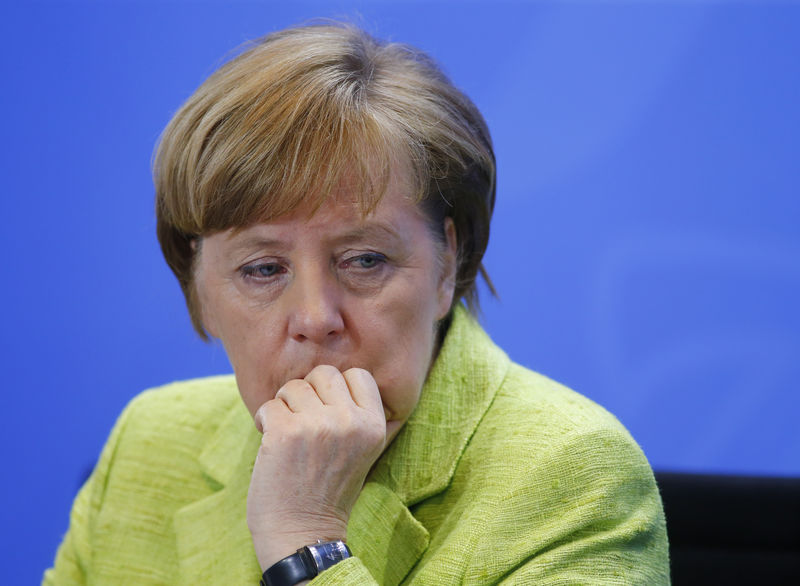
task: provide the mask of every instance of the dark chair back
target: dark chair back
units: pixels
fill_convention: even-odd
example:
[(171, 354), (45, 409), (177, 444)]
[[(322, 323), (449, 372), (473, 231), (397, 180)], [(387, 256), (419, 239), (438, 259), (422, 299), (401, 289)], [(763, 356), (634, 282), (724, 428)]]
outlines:
[(655, 472), (664, 504), (670, 545), (672, 580), (676, 586), (688, 584), (754, 584), (800, 584), (800, 478), (726, 476)]

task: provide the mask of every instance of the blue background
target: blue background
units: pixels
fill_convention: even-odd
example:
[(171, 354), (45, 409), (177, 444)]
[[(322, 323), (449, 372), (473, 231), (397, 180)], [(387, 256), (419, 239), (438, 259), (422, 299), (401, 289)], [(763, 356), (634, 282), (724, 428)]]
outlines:
[(121, 409), (139, 390), (169, 381), (230, 370), (221, 347), (194, 339), (177, 284), (160, 256), (155, 237), (149, 159), (157, 137), (177, 107), (234, 47), (246, 40), (315, 16), (347, 17), (380, 36), (415, 44), (432, 53), (485, 114), (494, 136), (499, 167), (498, 200), (487, 264), (501, 299), (484, 298), (484, 324), (515, 360), (564, 382), (612, 410), (635, 435), (656, 469), (751, 474), (800, 475), (800, 402), (795, 391), (800, 372), (800, 7), (797, 3), (513, 2), (176, 2), (33, 2), (4, 4), (0, 20), (3, 120), (0, 333), (4, 399), (0, 429), (4, 474), (0, 519), (4, 583), (37, 583), (67, 527), (70, 503)]

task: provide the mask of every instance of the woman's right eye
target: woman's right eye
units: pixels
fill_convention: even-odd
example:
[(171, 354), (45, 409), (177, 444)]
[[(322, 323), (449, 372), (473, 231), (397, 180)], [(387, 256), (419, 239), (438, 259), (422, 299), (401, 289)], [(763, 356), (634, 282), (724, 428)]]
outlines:
[(259, 280), (267, 280), (285, 271), (281, 265), (276, 263), (254, 263), (249, 265), (244, 266), (241, 270), (244, 277)]

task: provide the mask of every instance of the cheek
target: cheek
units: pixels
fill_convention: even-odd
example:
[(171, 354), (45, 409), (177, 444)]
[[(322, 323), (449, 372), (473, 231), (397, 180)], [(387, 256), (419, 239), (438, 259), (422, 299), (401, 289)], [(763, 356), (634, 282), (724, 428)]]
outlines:
[(258, 383), (265, 380), (264, 373), (259, 371), (259, 366), (266, 362), (251, 355), (253, 346), (247, 339), (239, 338), (227, 338), (222, 340), (228, 358), (233, 368), (242, 399), (249, 411), (253, 414), (265, 402), (272, 398), (275, 391), (270, 391), (271, 386)]
[(217, 336), (222, 343), (234, 372), (243, 402), (252, 414), (264, 403), (273, 398), (280, 385), (277, 379), (280, 372), (279, 364), (269, 358), (275, 358), (281, 355), (279, 342), (275, 337), (275, 327), (269, 327), (269, 317), (265, 312), (228, 303), (218, 307), (215, 317), (219, 332)]
[(382, 393), (382, 398), (392, 418), (405, 420), (416, 406), (431, 361), (435, 337), (435, 316), (430, 303), (408, 303), (408, 299), (416, 298), (410, 295), (395, 308), (382, 307), (384, 320), (376, 319), (372, 331), (376, 334), (368, 343), (374, 352), (377, 348), (380, 354), (375, 357), (376, 368), (374, 373)]

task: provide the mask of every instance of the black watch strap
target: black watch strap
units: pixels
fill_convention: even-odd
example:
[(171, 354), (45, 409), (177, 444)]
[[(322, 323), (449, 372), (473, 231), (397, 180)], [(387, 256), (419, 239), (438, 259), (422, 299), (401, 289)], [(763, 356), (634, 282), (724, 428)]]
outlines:
[(292, 586), (305, 580), (309, 580), (316, 575), (316, 571), (312, 574), (312, 568), (308, 567), (301, 554), (302, 550), (287, 557), (274, 564), (265, 571), (260, 582), (260, 586)]
[(284, 558), (267, 569), (262, 576), (259, 586), (293, 586), (300, 582), (314, 578), (320, 572), (351, 556), (350, 550), (343, 541), (334, 541), (332, 542), (322, 542), (299, 549), (296, 553)]

